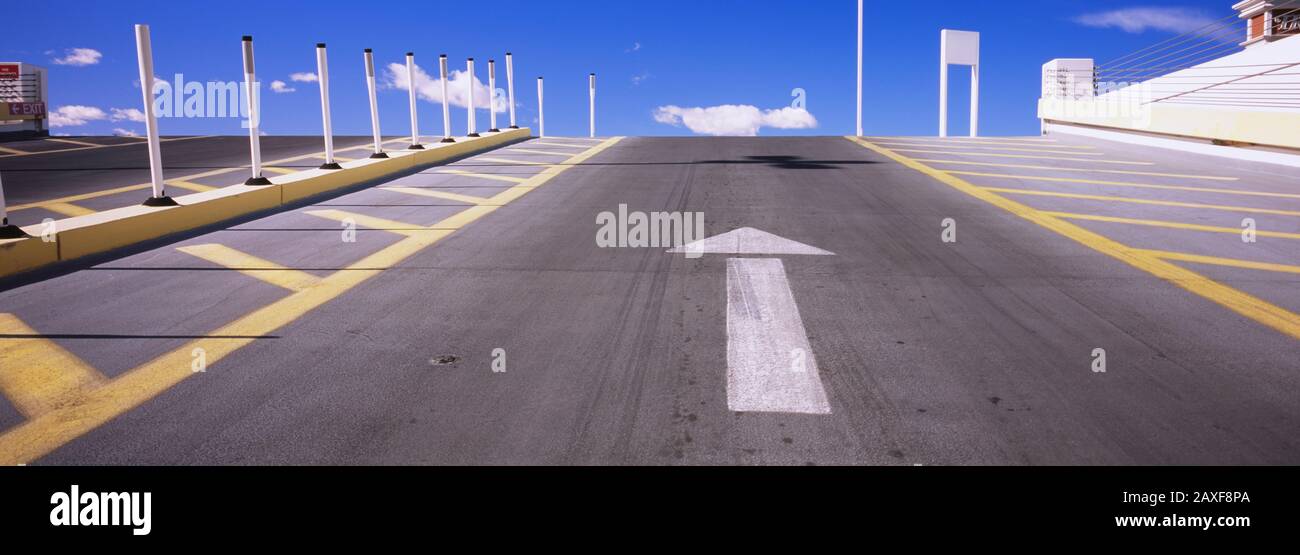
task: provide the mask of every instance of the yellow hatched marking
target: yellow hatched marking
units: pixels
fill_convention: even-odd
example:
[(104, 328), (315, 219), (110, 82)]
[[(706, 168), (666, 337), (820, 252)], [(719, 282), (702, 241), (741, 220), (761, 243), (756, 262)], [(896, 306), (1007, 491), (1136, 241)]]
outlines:
[(1300, 216), (1300, 212), (1294, 211), (1225, 205), (1218, 205), (1172, 201), (1166, 201), (1109, 196), (1054, 192), (993, 187), (981, 187), (989, 192), (1038, 196), (1042, 196), (1139, 204), (1217, 210), (1238, 212), (1271, 214), (1293, 216)]
[(501, 181), (517, 183), (523, 183), (528, 179), (512, 176), (481, 173), (450, 169), (438, 170), (437, 173), (449, 174)]
[[(1215, 226), (1158, 220), (1148, 220), (1065, 212), (1045, 211), (1043, 213), (1051, 216), (1068, 219), (1105, 222), (1144, 226), (1222, 233), (1241, 235), (1244, 229), (1239, 228)], [(1300, 239), (1300, 233), (1293, 233), (1258, 230), (1254, 232), (1259, 236), (1292, 239)]]
[(490, 199), (468, 195), (420, 188), (404, 187), (382, 187), (379, 189), (398, 192), (412, 195), (449, 200), (471, 204), (486, 204)]
[(423, 226), (351, 212), (329, 209), (331, 210), (320, 210), (306, 211), (305, 213), (314, 216), (346, 223), (352, 222), (359, 226), (374, 230), (390, 232), (401, 235), (412, 236), (424, 234), (430, 229)]
[(573, 148), (581, 149), (586, 148), (584, 145), (577, 145), (553, 142), (538, 141), (534, 142), (525, 143), (530, 146), (536, 145), (537, 146), (551, 146)]
[(948, 145), (960, 147), (977, 147), (972, 145), (1008, 146), (1040, 149), (1097, 150), (1096, 147), (1088, 146), (1064, 145), (1045, 143), (1038, 141), (1031, 142), (1027, 141), (1015, 141), (977, 140), (973, 141), (960, 139), (924, 139), (901, 138), (876, 141), (880, 144), (892, 144), (918, 146), (939, 146)]
[[(194, 349), (203, 349), (209, 366), (215, 364), (261, 337), (290, 324), (304, 315), (446, 237), (454, 231), (494, 211), (497, 206), (473, 206), (424, 230), (430, 233), (413, 234), (325, 278), (318, 283), (246, 315), (214, 331), (207, 337), (193, 341), (123, 374), (77, 398), (75, 403), (55, 409), (0, 433), (0, 466), (28, 463), (89, 432), (123, 413), (141, 405), (167, 389), (196, 374), (191, 369)], [(535, 189), (570, 166), (556, 166), (513, 188)], [(567, 160), (565, 164), (578, 164), (618, 142), (622, 138), (613, 138)]]
[(555, 165), (552, 163), (548, 163), (532, 161), (527, 161), (511, 159), (492, 157), (479, 157), (472, 160), (500, 164), (522, 165), (535, 166), (550, 166)]
[(1171, 190), (1249, 196), (1257, 196), (1281, 198), (1300, 198), (1300, 194), (1279, 193), (1230, 189), (1167, 185), (1148, 184), (1067, 178), (1027, 176), (1000, 174), (991, 174), (976, 172), (950, 171), (944, 170), (951, 174), (986, 177), (1020, 179), (1024, 180), (1069, 183), (1093, 184), (1109, 186), (1165, 190)]
[(106, 145), (100, 144), (74, 140), (62, 138), (46, 138), (47, 141), (76, 145), (80, 146), (97, 147), (108, 146)]
[(1300, 274), (1300, 266), (1252, 261), (1169, 251), (1142, 249), (1134, 249), (1135, 251), (1162, 259), (1248, 269), (1276, 272)]
[(911, 141), (914, 140), (931, 140), (955, 142), (984, 142), (995, 141), (999, 142), (1006, 141), (1018, 143), (1024, 142), (1033, 143), (1057, 143), (1056, 139), (1034, 137), (1032, 138), (1000, 137), (952, 137), (944, 138), (931, 136), (927, 137), (907, 137), (903, 136), (891, 137), (878, 137), (863, 137), (876, 142), (882, 141), (899, 140)]
[(103, 375), (80, 359), (29, 327), (13, 314), (0, 313), (0, 379), (0, 390), (26, 418), (34, 418), (66, 405), (83, 392), (106, 381)]
[[(1026, 148), (995, 146), (976, 146), (972, 144), (961, 144), (959, 148), (1005, 152), (1023, 152), (1049, 154), (1062, 154), (1076, 156), (1102, 156), (1106, 153), (1096, 152), (1089, 152), (1062, 150), (1057, 149), (1039, 148)], [(888, 146), (931, 147), (941, 146), (934, 143), (881, 142), (880, 144)]]
[(1240, 181), (1237, 177), (1210, 176), (1133, 171), (1129, 170), (1113, 170), (1097, 168), (1090, 168), (1062, 167), (981, 162), (957, 160), (925, 159), (916, 159), (917, 162), (976, 166), (1023, 169), (1084, 172), (1150, 176), (1178, 178), (1200, 179), (1224, 181)]
[(197, 192), (203, 192), (217, 189), (218, 187), (201, 184), (183, 180), (167, 180), (164, 184), (179, 188)]
[(177, 250), (282, 288), (292, 291), (300, 291), (318, 283), (321, 278), (305, 272), (288, 268), (275, 263), (220, 244), (201, 244), (179, 247)]
[(503, 152), (508, 154), (513, 153), (522, 153), (546, 155), (559, 156), (563, 156), (565, 157), (572, 156), (573, 153), (568, 153), (529, 149), (517, 148), (511, 148)]
[(41, 207), (47, 210), (71, 217), (87, 215), (97, 213), (94, 210), (68, 203), (60, 203), (56, 202), (42, 204)]
[(1156, 164), (1149, 162), (1106, 160), (1082, 158), (1075, 158), (1054, 156), (1007, 154), (963, 151), (948, 151), (917, 149), (889, 149), (894, 152), (900, 152), (968, 156), (1002, 158), (1025, 159), (1033, 159), (1111, 164), (1125, 165), (1152, 166)]
[(291, 174), (297, 172), (301, 170), (295, 169), (282, 168), (278, 167), (264, 166), (263, 169), (264, 172), (270, 172), (283, 175), (286, 174)]
[(10, 155), (25, 155), (36, 154), (34, 153), (20, 150), (6, 147), (0, 146), (0, 152), (6, 153)]

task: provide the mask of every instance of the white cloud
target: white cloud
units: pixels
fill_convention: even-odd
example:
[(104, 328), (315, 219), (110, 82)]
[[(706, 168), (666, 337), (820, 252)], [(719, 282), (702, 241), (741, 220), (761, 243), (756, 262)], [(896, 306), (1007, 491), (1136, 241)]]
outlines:
[(120, 128), (113, 129), (113, 133), (115, 136), (130, 137), (138, 137), (139, 133), (131, 130)]
[(318, 81), (318, 76), (313, 72), (296, 72), (290, 74), (289, 79), (294, 82), (313, 83)]
[(631, 79), (633, 85), (638, 86), (642, 83), (647, 80), (652, 76), (647, 72), (644, 71), (634, 76)]
[(634, 42), (633, 46), (625, 51), (626, 53), (636, 52), (640, 50), (642, 45), (638, 42)]
[(101, 52), (88, 48), (73, 48), (65, 51), (65, 56), (61, 58), (56, 58), (51, 61), (57, 65), (82, 66), (96, 65), (102, 57)]
[(1075, 22), (1089, 27), (1102, 28), (1117, 28), (1129, 33), (1137, 34), (1151, 29), (1179, 33), (1189, 32), (1215, 23), (1214, 19), (1198, 9), (1178, 7), (1136, 7), (1082, 15), (1075, 18)]
[[(466, 71), (452, 70), (448, 79), (449, 105), (464, 108), (468, 106), (468, 85), (471, 79), (474, 92), (475, 107), (481, 109), (490, 108), (499, 113), (507, 111), (509, 102), (504, 98), (492, 99), (488, 86), (476, 77), (471, 77)], [(435, 103), (442, 102), (441, 79), (430, 76), (417, 64), (414, 69), (416, 91), (418, 98)], [(386, 67), (384, 86), (405, 91), (409, 89), (406, 66), (400, 63), (391, 63)]]
[(121, 121), (144, 122), (146, 118), (144, 113), (141, 110), (133, 108), (124, 109), (118, 108), (111, 108), (111, 112), (110, 119), (113, 121)]
[(763, 110), (751, 105), (722, 105), (718, 106), (685, 108), (669, 105), (655, 109), (654, 118), (657, 122), (673, 125), (683, 125), (696, 134), (719, 136), (756, 136), (763, 127), (782, 129), (803, 129), (814, 128), (818, 125), (815, 117), (805, 109), (788, 107), (777, 109)]
[(101, 109), (96, 107), (79, 105), (62, 106), (49, 114), (49, 123), (50, 127), (67, 127), (83, 125), (91, 121), (98, 121), (106, 119), (109, 116)]
[(278, 93), (288, 93), (295, 92), (296, 89), (287, 85), (284, 81), (278, 80), (273, 80), (270, 84), (270, 88), (273, 92)]

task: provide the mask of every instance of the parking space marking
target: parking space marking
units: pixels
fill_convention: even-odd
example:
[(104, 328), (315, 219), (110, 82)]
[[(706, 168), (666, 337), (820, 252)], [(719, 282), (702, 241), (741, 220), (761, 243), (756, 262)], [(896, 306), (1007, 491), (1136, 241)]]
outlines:
[(1173, 185), (1147, 184), (1141, 183), (1054, 177), (983, 173), (979, 172), (947, 171), (949, 174), (985, 177), (1066, 183), (1092, 184), (1119, 187), (1185, 191), (1192, 192), (1271, 197), (1278, 198), (1291, 198), (1300, 199), (1300, 194), (1270, 192), (1266, 191), (1258, 191)]
[(526, 178), (495, 174), (478, 173), (460, 170), (447, 169), (437, 171), (439, 173), (448, 174), (494, 180), (517, 183), (522, 183), (526, 181)]
[(352, 212), (331, 209), (329, 210), (312, 210), (304, 212), (306, 214), (345, 223), (350, 222), (368, 229), (379, 231), (384, 231), (407, 236), (413, 236), (420, 235), (431, 230), (425, 227), (413, 224)]
[(1300, 274), (1300, 266), (1284, 264), (1270, 263), (1195, 254), (1189, 253), (1147, 249), (1133, 249), (1137, 252), (1143, 253), (1161, 259), (1240, 268), (1276, 272)]
[(490, 199), (468, 195), (434, 190), (422, 188), (406, 187), (380, 187), (381, 190), (388, 190), (416, 196), (423, 196), (445, 200), (449, 200), (471, 204), (480, 205), (489, 203)]
[(970, 142), (974, 143), (993, 142), (1032, 143), (1054, 143), (1058, 142), (1057, 140), (1043, 137), (1022, 138), (1010, 137), (999, 137), (995, 138), (985, 137), (948, 137), (944, 138), (934, 137), (878, 137), (863, 137), (872, 141), (904, 140), (909, 141), (919, 140), (923, 141), (946, 142)]
[(569, 157), (573, 153), (553, 152), (554, 151), (537, 150), (518, 148), (511, 148), (503, 152), (505, 153), (522, 153), (546, 155)]
[(496, 164), (526, 165), (531, 166), (550, 166), (555, 164), (549, 163), (511, 159), (492, 157), (479, 157), (470, 161), (490, 162)]
[(898, 152), (967, 156), (1026, 159), (1036, 159), (1062, 161), (1100, 163), (1126, 165), (1152, 166), (1156, 164), (1150, 162), (1132, 161), (1105, 160), (1081, 158), (1074, 158), (1054, 156), (1007, 154), (961, 151), (943, 151), (916, 149), (891, 149), (891, 151)]
[(1191, 270), (1122, 244), (1105, 236), (997, 194), (989, 189), (976, 186), (958, 177), (933, 168), (886, 148), (856, 137), (846, 138), (878, 154), (932, 178), (958, 191), (985, 202), (1101, 253), (1199, 296), (1294, 339), (1300, 340), (1300, 315), (1257, 297), (1205, 277)]
[(979, 187), (990, 192), (1035, 196), (1041, 196), (1138, 204), (1227, 211), (1237, 212), (1270, 214), (1292, 216), (1300, 216), (1300, 211), (1294, 211), (1262, 208), (1222, 205), (1143, 199), (1103, 195), (1095, 195), (1047, 191), (994, 187)]
[[(1230, 234), (1241, 235), (1244, 229), (1239, 228), (1215, 226), (1158, 220), (1150, 220), (1053, 211), (1043, 211), (1044, 214), (1060, 218), (1068, 219), (1116, 223), (1144, 226)], [(1300, 239), (1300, 233), (1291, 233), (1262, 230), (1256, 230), (1257, 236), (1293, 239)]]
[(552, 146), (572, 148), (582, 149), (587, 147), (584, 145), (577, 145), (561, 143), (540, 141), (533, 142), (523, 143), (528, 145), (547, 146)]
[(200, 244), (180, 247), (177, 250), (271, 284), (294, 292), (301, 291), (318, 283), (321, 278), (305, 272), (288, 268), (275, 263), (220, 244)]
[[(31, 152), (23, 151), (4, 147), (0, 147), (0, 152), (6, 152), (9, 154), (0, 155), (0, 158), (15, 156), (29, 156), (86, 150), (93, 149), (118, 147), (145, 144), (142, 142), (106, 144), (96, 144), (92, 146), (80, 146), (69, 148)], [(195, 136), (193, 137), (177, 137), (161, 139), (160, 142), (169, 142), (210, 138), (210, 136)], [(145, 139), (144, 137), (132, 137), (134, 138)]]
[(26, 418), (33, 418), (62, 406), (86, 389), (104, 383), (105, 377), (96, 370), (46, 337), (29, 327), (13, 314), (0, 313), (0, 360), (6, 361), (0, 368), (0, 390)]
[[(39, 415), (0, 433), (0, 466), (29, 463), (140, 405), (195, 374), (191, 367), (194, 349), (203, 349), (209, 367), (256, 340), (290, 324), (308, 313), (452, 234), (456, 230), (496, 210), (497, 206), (472, 206), (423, 230), (430, 233), (414, 233), (320, 280), (315, 284), (236, 319), (200, 339), (194, 340), (79, 395), (71, 402)], [(616, 144), (622, 137), (615, 137), (592, 147), (512, 188), (533, 190), (557, 175)], [(340, 211), (314, 211), (309, 213), (323, 217), (348, 216)]]
[(1129, 170), (1114, 170), (1095, 168), (1060, 167), (1016, 164), (1009, 164), (969, 161), (957, 160), (926, 159), (916, 159), (917, 162), (977, 166), (1022, 169), (1081, 172), (1134, 175), (1179, 178), (1186, 178), (1225, 181), (1239, 181), (1240, 178), (1234, 177), (1193, 175), (1135, 171)]
[[(1023, 152), (1045, 154), (1059, 154), (1075, 156), (1104, 156), (1103, 152), (1087, 152), (1079, 151), (1061, 150), (1062, 147), (1048, 148), (1034, 148), (991, 146), (978, 146), (971, 144), (962, 144), (959, 148), (1005, 152)], [(932, 148), (940, 145), (933, 143), (929, 143), (919, 142), (915, 143), (899, 142), (881, 142), (880, 144), (886, 146), (925, 147)]]

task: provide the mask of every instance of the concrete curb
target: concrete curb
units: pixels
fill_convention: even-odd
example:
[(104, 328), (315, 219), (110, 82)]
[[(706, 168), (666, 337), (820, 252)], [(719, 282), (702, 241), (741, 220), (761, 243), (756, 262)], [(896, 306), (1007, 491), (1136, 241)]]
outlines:
[(521, 128), (470, 138), (459, 138), (453, 143), (430, 143), (422, 150), (405, 150), (389, 152), (389, 159), (363, 159), (342, 163), (343, 170), (325, 170), (313, 169), (269, 178), (273, 185), (263, 186), (234, 185), (214, 190), (175, 197), (178, 205), (161, 207), (131, 206), (56, 221), (54, 241), (45, 241), (41, 236), (45, 226), (40, 224), (24, 227), (30, 238), (0, 240), (0, 278), (36, 269), (56, 262), (71, 260), (202, 227), (290, 204), (315, 196), (464, 156), (489, 150), (531, 136), (530, 128)]

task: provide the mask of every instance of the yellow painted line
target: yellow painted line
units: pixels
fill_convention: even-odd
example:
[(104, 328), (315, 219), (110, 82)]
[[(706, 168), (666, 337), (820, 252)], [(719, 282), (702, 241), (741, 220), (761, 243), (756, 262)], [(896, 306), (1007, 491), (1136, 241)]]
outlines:
[(73, 202), (115, 194), (152, 188), (150, 184), (140, 184), (93, 192), (68, 196), (50, 200), (16, 205), (9, 207), (9, 211), (15, 211), (36, 208), (41, 208), (47, 205), (54, 204), (61, 204)]
[(1037, 143), (1055, 143), (1059, 141), (1050, 138), (1028, 137), (1023, 138), (1009, 137), (949, 137), (945, 138), (932, 136), (927, 136), (909, 137), (903, 136), (887, 137), (878, 136), (874, 137), (864, 137), (873, 141), (906, 140), (906, 141), (919, 140), (931, 140), (955, 142), (985, 142), (994, 141), (998, 142), (1009, 141), (1018, 143), (1022, 142)]
[(449, 174), (501, 181), (517, 183), (523, 183), (528, 179), (512, 176), (502, 175), (471, 172), (451, 169), (445, 169), (443, 170), (438, 170), (437, 173)]
[(1292, 312), (1244, 292), (1207, 278), (1197, 273), (1149, 254), (1137, 251), (1102, 235), (976, 186), (960, 178), (932, 168), (888, 149), (854, 137), (848, 139), (964, 193), (1036, 224), (1191, 292), (1292, 338), (1300, 340), (1300, 316)]
[(973, 147), (973, 145), (980, 145), (1024, 147), (1038, 149), (1096, 150), (1096, 147), (1088, 146), (1062, 145), (1023, 141), (1015, 142), (993, 141), (971, 141), (956, 139), (921, 139), (900, 138), (896, 139), (884, 139), (875, 142), (879, 144), (893, 144), (919, 146), (935, 146), (950, 145), (960, 147)]
[(0, 146), (0, 152), (7, 153), (11, 155), (29, 155), (35, 153), (32, 153), (16, 149), (5, 147)]
[(61, 203), (55, 202), (42, 204), (41, 208), (67, 216), (80, 216), (97, 213), (93, 210), (68, 203)]
[(1261, 262), (1177, 252), (1146, 249), (1134, 249), (1134, 250), (1160, 259), (1248, 269), (1276, 272), (1300, 274), (1300, 266), (1294, 265)]
[(1041, 196), (1138, 204), (1228, 211), (1237, 212), (1271, 214), (1291, 216), (1300, 216), (1300, 211), (1294, 211), (1248, 207), (1167, 201), (1109, 196), (1068, 193), (993, 187), (982, 187), (982, 189), (992, 192), (1036, 196)]
[(524, 143), (531, 146), (533, 145), (542, 146), (554, 146), (572, 148), (582, 149), (587, 147), (584, 145), (577, 145), (561, 143), (537, 141), (535, 142)]
[(318, 283), (322, 278), (299, 270), (290, 269), (275, 263), (220, 244), (201, 244), (179, 247), (177, 250), (216, 264), (290, 291), (301, 291)]
[(331, 209), (329, 210), (314, 210), (304, 212), (309, 215), (342, 222), (352, 222), (359, 226), (374, 230), (385, 231), (401, 235), (412, 236), (424, 234), (430, 229), (423, 226), (351, 212)]
[[(335, 155), (334, 158), (336, 162), (351, 162), (356, 160), (356, 158), (352, 158)], [(325, 159), (323, 154), (318, 158)]]
[(487, 203), (490, 199), (480, 197), (420, 188), (404, 187), (381, 187), (378, 189), (398, 192), (413, 195), (454, 201), (477, 205)]
[[(1223, 233), (1238, 235), (1242, 235), (1243, 229), (1239, 228), (1216, 226), (1159, 220), (1148, 220), (1064, 212), (1044, 211), (1045, 214), (1059, 218), (1145, 226), (1208, 232)], [(1257, 236), (1293, 239), (1300, 239), (1300, 233), (1277, 232), (1264, 230), (1256, 230)]]
[[(59, 407), (0, 433), (0, 465), (6, 466), (29, 463), (145, 402), (195, 374), (191, 369), (195, 349), (202, 349), (209, 368), (256, 339), (286, 326), (308, 313), (437, 242), (462, 227), (495, 210), (496, 206), (473, 206), (428, 228), (432, 233), (413, 234), (326, 277), (313, 285), (250, 313), (212, 332), (209, 337), (195, 340), (125, 373), (76, 398), (76, 402)], [(571, 166), (555, 166), (514, 188), (535, 189)], [(566, 165), (578, 164), (618, 142), (621, 138), (612, 138), (567, 160)]]
[(479, 157), (471, 160), (475, 162), (489, 162), (497, 164), (525, 165), (532, 166), (548, 166), (555, 165), (552, 163), (548, 163), (532, 161), (527, 161), (511, 159), (492, 157)]
[(88, 388), (102, 383), (106, 380), (99, 372), (49, 339), (43, 337), (12, 314), (0, 313), (0, 373), (0, 390), (26, 418), (33, 418), (64, 406)]
[(1239, 181), (1238, 177), (1207, 176), (1201, 175), (1178, 174), (1124, 170), (1113, 170), (1093, 168), (1060, 167), (1016, 164), (1008, 164), (968, 161), (956, 160), (928, 159), (916, 159), (916, 161), (930, 164), (934, 163), (991, 167), (1023, 169), (1085, 172), (1115, 174), (1150, 176), (1228, 181)]
[(181, 180), (169, 180), (164, 182), (166, 185), (197, 192), (203, 192), (217, 189), (219, 187), (212, 186)]
[(1008, 178), (1025, 180), (1070, 183), (1095, 184), (1109, 186), (1166, 190), (1172, 190), (1211, 193), (1282, 198), (1300, 198), (1300, 194), (1282, 193), (1228, 189), (1170, 185), (1146, 184), (1127, 182), (1121, 182), (1068, 178), (1046, 177), (999, 174), (991, 174), (978, 172), (950, 171), (944, 170), (951, 174), (986, 177)]
[(1149, 162), (1105, 160), (1051, 156), (1006, 154), (963, 151), (944, 151), (917, 149), (890, 149), (894, 152), (901, 152), (931, 154), (987, 157), (1002, 158), (1027, 159), (1038, 159), (1060, 161), (1066, 161), (1128, 165), (1151, 166), (1156, 164)]
[(62, 138), (46, 138), (45, 140), (53, 142), (83, 146), (94, 147), (107, 146), (102, 144), (85, 142)]
[(572, 156), (573, 153), (553, 152), (554, 151), (535, 150), (519, 148), (511, 148), (502, 152), (507, 153), (522, 153), (535, 154), (559, 156), (563, 156), (565, 157)]
[(283, 168), (268, 166), (263, 166), (263, 172), (270, 172), (283, 175), (295, 173), (301, 170), (293, 169)]
[[(1106, 153), (1098, 152), (1087, 152), (1060, 150), (1041, 148), (1027, 148), (1005, 147), (998, 146), (992, 147), (977, 146), (969, 144), (962, 144), (959, 148), (1005, 152), (1023, 152), (1047, 154), (1059, 154), (1077, 156), (1102, 156)], [(880, 142), (879, 144), (887, 146), (926, 147), (932, 148), (940, 145), (931, 143)]]
[[(144, 143), (142, 141), (134, 143), (123, 143), (88, 146), (81, 146), (77, 147), (53, 150), (48, 150), (36, 152), (28, 152), (0, 147), (0, 152), (10, 152), (10, 154), (0, 157), (15, 156), (28, 156), (95, 149), (139, 145)], [(208, 138), (211, 136), (197, 136), (193, 137), (179, 137), (167, 139), (162, 139), (161, 142), (168, 142)], [(137, 137), (140, 139), (147, 139), (144, 137)]]

